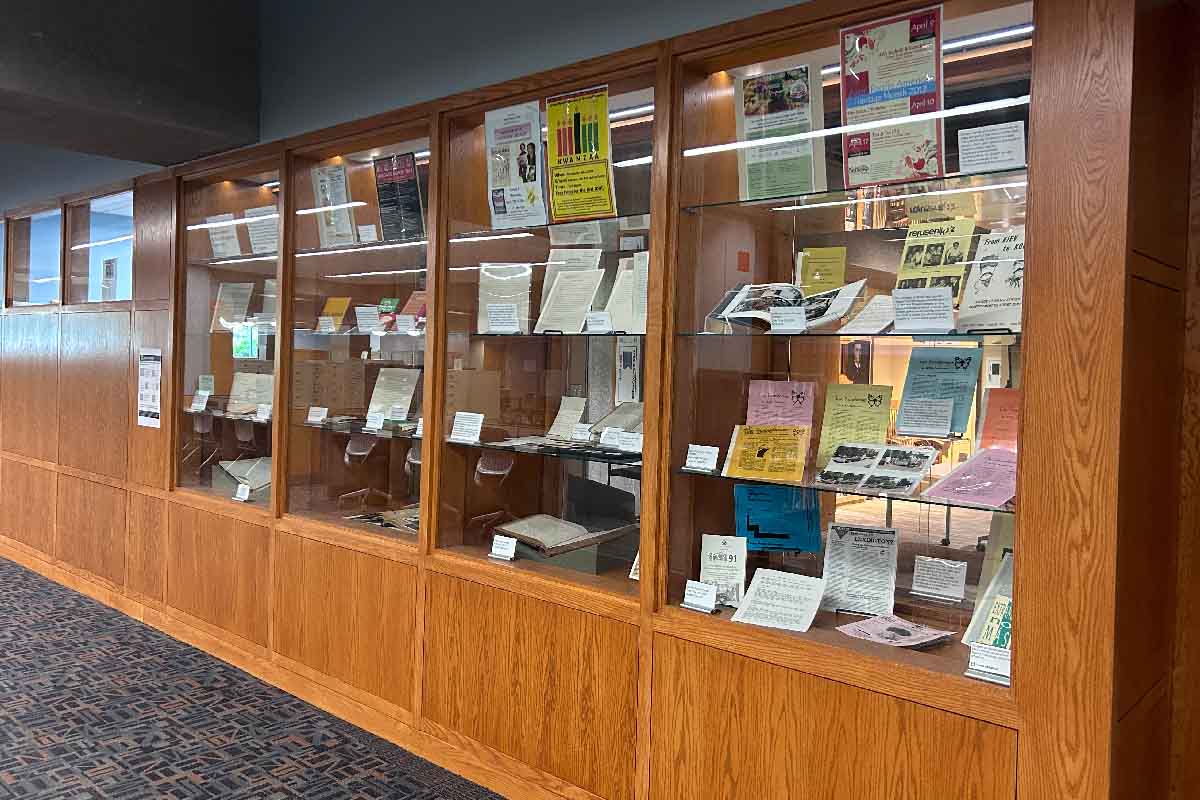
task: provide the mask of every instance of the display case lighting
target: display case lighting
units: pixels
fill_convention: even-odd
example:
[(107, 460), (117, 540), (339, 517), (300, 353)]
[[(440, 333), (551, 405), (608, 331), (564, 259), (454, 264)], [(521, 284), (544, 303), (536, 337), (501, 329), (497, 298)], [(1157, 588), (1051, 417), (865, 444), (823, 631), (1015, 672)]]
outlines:
[(296, 211), (296, 215), (309, 215), (328, 211), (332, 211), (364, 206), (368, 204), (364, 201), (350, 201), (348, 202), (307, 209), (300, 209)]
[(186, 230), (190, 231), (215, 228), (228, 227), (279, 218), (278, 212), (245, 218), (212, 222), (198, 223), (187, 226)]
[(969, 193), (1027, 187), (1027, 180), (1007, 183), (966, 187), (925, 192), (917, 192), (895, 195), (798, 205), (771, 208), (772, 211), (781, 212), (804, 210), (853, 205), (859, 203), (867, 204), (908, 199), (918, 197), (933, 197)]
[(108, 239), (74, 245), (69, 249), (76, 251), (128, 241), (132, 241), (134, 238), (133, 234), (116, 237)]

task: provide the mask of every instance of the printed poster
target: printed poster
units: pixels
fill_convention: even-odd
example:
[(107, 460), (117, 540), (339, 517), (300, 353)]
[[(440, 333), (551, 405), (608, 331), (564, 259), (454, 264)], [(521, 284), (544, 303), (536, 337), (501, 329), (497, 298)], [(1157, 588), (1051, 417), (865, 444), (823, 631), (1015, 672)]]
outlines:
[(388, 156), (374, 161), (374, 165), (381, 226), (385, 241), (410, 241), (422, 239), (424, 235), (423, 200), (421, 194), (415, 154), (407, 154)]
[(557, 223), (616, 216), (616, 208), (611, 157), (607, 85), (554, 97), (547, 99), (547, 168), (552, 222)]
[(864, 442), (881, 444), (885, 442), (890, 419), (892, 386), (876, 385), (831, 384), (827, 388), (820, 440), (816, 462), (818, 466), (827, 464), (838, 446), (846, 442)]
[(912, 224), (908, 229), (901, 255), (901, 263), (897, 273), (896, 289), (917, 289), (949, 287), (956, 306), (961, 293), (964, 275), (968, 262), (976, 224), (972, 218), (955, 220)]
[(537, 226), (548, 224), (542, 186), (541, 136), (540, 131), (541, 115), (539, 103), (533, 101), (485, 112), (485, 131), (488, 162), (488, 196), (493, 230)]
[(355, 244), (356, 234), (351, 210), (348, 206), (350, 198), (345, 165), (334, 165), (314, 168), (311, 173), (314, 193), (314, 208), (320, 209), (316, 215), (320, 245), (323, 248), (339, 247)]
[[(896, 119), (943, 110), (943, 85), (941, 45), (942, 7), (929, 8), (841, 30), (842, 122), (848, 125)], [(942, 122), (937, 119), (889, 125), (843, 135), (845, 187), (849, 188), (941, 177), (944, 173), (944, 152)]]
[[(739, 78), (737, 82), (736, 119), (738, 141), (746, 141), (795, 135), (823, 127), (823, 105), (819, 66), (803, 64), (779, 72)], [(748, 200), (825, 191), (827, 187), (823, 140), (810, 140), (763, 145), (738, 151), (740, 199)]]
[(959, 326), (961, 330), (1007, 330), (1015, 333), (1021, 330), (1025, 232), (1023, 226), (1015, 226), (1007, 231), (989, 234), (982, 238), (964, 289), (963, 301), (960, 307)]

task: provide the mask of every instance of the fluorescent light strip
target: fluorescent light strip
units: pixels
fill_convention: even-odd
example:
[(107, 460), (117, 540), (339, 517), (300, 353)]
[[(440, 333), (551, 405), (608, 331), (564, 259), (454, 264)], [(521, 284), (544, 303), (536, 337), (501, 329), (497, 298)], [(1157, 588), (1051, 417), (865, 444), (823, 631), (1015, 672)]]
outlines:
[(133, 234), (92, 242), (85, 243), (74, 245), (69, 249), (76, 251), (128, 241), (132, 241), (134, 238)]
[(416, 152), (413, 154), (415, 160), (428, 160), (431, 156), (431, 151), (427, 150), (425, 151)]
[(296, 257), (308, 257), (339, 254), (353, 254), (370, 251), (420, 246), (427, 244), (427, 240), (419, 240), (415, 241), (392, 243), (375, 245), (364, 247), (349, 247), (338, 249), (332, 249), (316, 251), (296, 253)]
[(740, 141), (685, 150), (684, 156), (689, 157), (768, 146), (868, 131), (891, 126), (964, 116), (1026, 105), (1030, 103), (1030, 96), (1017, 97), (972, 104), (937, 111), (835, 127), (782, 136), (778, 136), (746, 141)]
[(450, 240), (451, 243), (474, 242), (509, 239), (516, 238), (526, 238), (533, 237), (534, 234), (526, 232), (503, 234), (489, 234), (474, 236), (470, 235), (457, 237)]
[[(1021, 38), (1032, 34), (1034, 30), (1034, 25), (1028, 24), (1011, 28), (975, 35), (945, 41), (942, 46), (943, 53), (966, 49), (979, 45)], [(829, 77), (839, 75), (841, 70), (838, 64), (824, 66), (820, 73), (822, 77)]]
[(243, 263), (265, 261), (276, 261), (278, 257), (276, 254), (271, 256), (264, 256), (237, 258), (224, 259), (216, 261), (210, 262), (210, 265), (221, 265)]
[(616, 162), (612, 166), (619, 168), (630, 167), (650, 164), (653, 160), (652, 156), (647, 156)]
[(325, 275), (322, 279), (334, 279), (347, 278), (368, 277), (394, 275), (411, 274), (417, 274), (426, 272), (426, 268), (419, 268), (415, 269), (410, 269), (386, 271), (375, 271)]
[(228, 227), (279, 218), (279, 213), (271, 213), (251, 217), (213, 222), (200, 223), (187, 226), (186, 230), (190, 231), (215, 228)]
[(273, 180), (261, 184), (262, 188), (278, 188), (280, 185), (280, 180)]
[(799, 205), (771, 208), (775, 212), (794, 211), (832, 207), (845, 206), (861, 203), (867, 204), (879, 202), (900, 200), (918, 197), (931, 197), (1015, 188), (1027, 187), (1027, 181), (1011, 182), (1010, 183), (976, 186), (926, 192), (918, 192), (896, 195)]
[(351, 201), (343, 203), (307, 209), (300, 209), (296, 211), (296, 215), (309, 215), (328, 211), (332, 211), (357, 207), (368, 205), (365, 201)]
[(610, 112), (609, 117), (610, 121), (615, 121), (644, 115), (652, 113), (655, 107), (652, 103), (647, 105), (618, 110)]

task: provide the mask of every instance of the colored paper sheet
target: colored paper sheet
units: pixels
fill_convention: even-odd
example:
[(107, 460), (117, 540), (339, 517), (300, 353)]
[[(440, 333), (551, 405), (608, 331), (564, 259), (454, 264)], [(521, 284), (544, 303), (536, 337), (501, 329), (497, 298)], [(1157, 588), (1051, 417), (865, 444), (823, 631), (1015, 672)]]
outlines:
[[(980, 372), (981, 350), (977, 348), (955, 348), (921, 347), (912, 349), (897, 420), (909, 419), (904, 404), (929, 400), (952, 400), (954, 404), (950, 428), (952, 434), (961, 436), (967, 429)], [(908, 435), (905, 430), (900, 430), (898, 421), (898, 434)], [(910, 435), (927, 435), (917, 432)]]
[(745, 537), (750, 551), (785, 551), (818, 552), (821, 546), (820, 525), (820, 506), (818, 493), (812, 490), (794, 487), (736, 484), (734, 488), (735, 512), (735, 530), (738, 536)]
[(782, 425), (811, 427), (816, 389), (815, 384), (810, 382), (751, 380), (749, 390), (747, 424), (752, 426), (767, 425)]
[(547, 151), (551, 221), (556, 223), (615, 216), (616, 206), (610, 150), (608, 99), (607, 85), (578, 92), (552, 97), (547, 100)]
[(892, 386), (879, 385), (831, 384), (827, 389), (816, 464), (821, 465), (827, 464), (837, 447), (844, 442), (885, 443), (890, 415)]

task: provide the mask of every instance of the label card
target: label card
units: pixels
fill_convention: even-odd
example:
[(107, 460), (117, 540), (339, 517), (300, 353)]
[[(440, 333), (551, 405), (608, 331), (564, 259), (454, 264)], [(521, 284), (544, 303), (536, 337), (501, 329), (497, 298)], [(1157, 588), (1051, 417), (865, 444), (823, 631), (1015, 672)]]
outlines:
[(629, 580), (636, 580), (640, 581), (640, 551), (636, 555), (629, 574)]
[(269, 404), (259, 404), (256, 406), (255, 421), (262, 422), (268, 422), (271, 420), (272, 412), (272, 406)]
[(586, 332), (595, 334), (612, 333), (612, 321), (610, 311), (593, 311), (586, 314)]
[(873, 335), (881, 333), (893, 324), (895, 317), (894, 305), (892, 296), (880, 294), (871, 298), (861, 312), (837, 332), (843, 335)]
[(717, 600), (717, 586), (703, 583), (689, 579), (686, 584), (684, 598), (681, 604), (683, 608), (708, 614), (715, 613)]
[(210, 395), (209, 390), (200, 390), (195, 393), (189, 410), (194, 413), (205, 412)]
[(419, 439), (423, 437), (423, 417), (418, 419), (417, 425), (413, 435), (415, 438)]
[(601, 447), (619, 448), (620, 444), (620, 437), (624, 432), (621, 428), (615, 427), (607, 427), (601, 432), (600, 443)]
[(378, 241), (378, 231), (375, 224), (357, 225), (358, 235), (359, 243), (370, 243)]
[(964, 599), (968, 562), (934, 558), (918, 555), (915, 558), (911, 592), (914, 594), (957, 602)]
[(198, 391), (207, 392), (210, 396), (215, 390), (215, 375), (200, 375), (198, 378), (198, 383), (197, 387)]
[(487, 304), (488, 333), (495, 334), (516, 334), (520, 332), (520, 326), (517, 305), (511, 303)]
[(399, 421), (406, 421), (408, 414), (408, 407), (404, 404), (393, 404), (389, 410), (388, 414), (388, 418)]
[(896, 333), (923, 334), (945, 334), (954, 330), (955, 325), (952, 290), (947, 286), (925, 289), (894, 289), (893, 296), (895, 319), (894, 329)]
[(322, 425), (326, 420), (328, 416), (328, 408), (312, 406), (308, 409), (307, 424), (314, 425)]
[(619, 242), (619, 249), (622, 251), (639, 251), (644, 249), (644, 237), (640, 236), (621, 236)]
[(471, 412), (456, 412), (454, 417), (450, 440), (463, 443), (478, 443), (484, 420), (484, 414)]
[(337, 320), (334, 316), (322, 316), (318, 318), (317, 331), (321, 333), (335, 333), (338, 327)]
[(1026, 156), (1024, 122), (1017, 121), (968, 129), (961, 129), (958, 133), (960, 165), (959, 173), (976, 173), (1026, 167)]
[(379, 431), (384, 427), (385, 417), (383, 411), (376, 412), (368, 413), (364, 429), (368, 431)]
[(770, 328), (769, 333), (776, 334), (782, 334), (803, 333), (807, 331), (807, 317), (805, 308), (801, 306), (794, 306), (790, 307), (772, 307), (768, 309)]
[(949, 438), (954, 408), (954, 399), (906, 398), (901, 404), (896, 420), (896, 431), (902, 435), (909, 436), (924, 436), (936, 438)]
[(715, 473), (718, 469), (719, 447), (689, 444), (686, 461), (683, 469), (689, 471)]
[(496, 534), (493, 538), (492, 547), (488, 557), (499, 560), (514, 561), (516, 554), (517, 539), (510, 537)]
[(1011, 677), (1011, 650), (980, 643), (970, 644), (970, 657), (968, 666), (967, 675), (1003, 685), (1009, 685)]
[(250, 497), (250, 488), (249, 484), (243, 483), (238, 483), (233, 496), (234, 500), (245, 503), (249, 501)]
[(592, 438), (591, 427), (589, 423), (577, 423), (573, 425), (571, 436), (571, 441), (582, 442), (591, 442)]
[(641, 453), (643, 446), (643, 434), (639, 432), (633, 433), (622, 431), (618, 437), (618, 448), (625, 452)]
[(406, 314), (399, 314), (395, 316), (394, 326), (394, 330), (401, 332), (408, 332), (414, 330), (417, 325), (417, 319), (414, 315)]

